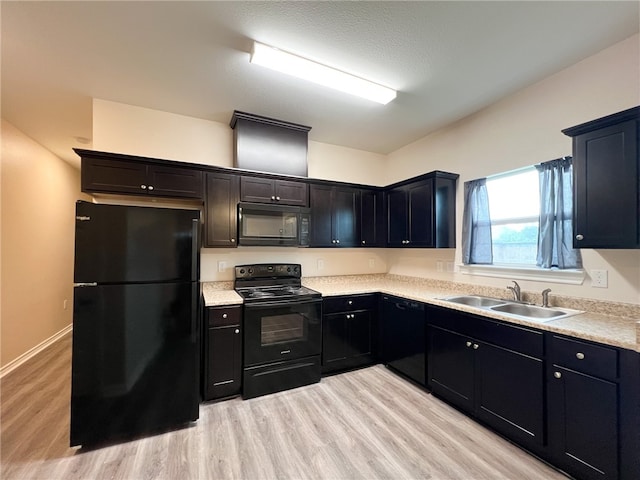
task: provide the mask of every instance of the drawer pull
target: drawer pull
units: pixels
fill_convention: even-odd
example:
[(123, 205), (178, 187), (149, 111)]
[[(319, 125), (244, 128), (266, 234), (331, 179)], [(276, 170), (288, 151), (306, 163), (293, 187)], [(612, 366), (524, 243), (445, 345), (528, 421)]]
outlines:
[(352, 305), (353, 303), (352, 299), (351, 301), (350, 299), (348, 302), (348, 305)]
[(222, 316), (223, 319), (225, 319), (229, 316), (228, 315), (227, 313), (223, 313)]
[(555, 373), (554, 371), (554, 376), (555, 378), (560, 379), (562, 376), (561, 372), (556, 371)]
[(468, 341), (467, 340), (466, 345), (467, 347), (471, 347), (472, 346), (472, 342)]
[(585, 357), (584, 353), (580, 352), (576, 353), (576, 358), (580, 360), (583, 360)]
[(473, 349), (476, 350), (479, 348), (479, 345), (475, 343), (473, 345)]
[(240, 332), (240, 330), (239, 329), (235, 329), (234, 333), (237, 334), (241, 333)]

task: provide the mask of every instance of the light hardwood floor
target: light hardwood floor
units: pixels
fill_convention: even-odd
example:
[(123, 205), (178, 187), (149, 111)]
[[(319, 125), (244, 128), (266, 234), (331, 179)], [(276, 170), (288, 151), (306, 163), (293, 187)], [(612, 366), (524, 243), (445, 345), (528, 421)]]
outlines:
[(318, 384), (245, 401), (238, 399), (201, 405), (199, 422), (184, 429), (89, 451), (68, 447), (70, 382), (71, 335), (67, 336), (4, 378), (1, 385), (1, 479), (83, 479), (369, 479), (532, 479), (562, 479), (566, 477), (385, 368), (378, 366), (325, 378)]

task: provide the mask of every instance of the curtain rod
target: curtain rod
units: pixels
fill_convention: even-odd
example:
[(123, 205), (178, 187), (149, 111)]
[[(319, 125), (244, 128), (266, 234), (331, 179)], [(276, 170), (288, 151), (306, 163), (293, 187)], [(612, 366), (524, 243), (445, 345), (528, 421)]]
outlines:
[(559, 161), (566, 160), (570, 160), (573, 158), (570, 156), (565, 156), (555, 159), (543, 162), (542, 162), (537, 166), (542, 166), (561, 160)]

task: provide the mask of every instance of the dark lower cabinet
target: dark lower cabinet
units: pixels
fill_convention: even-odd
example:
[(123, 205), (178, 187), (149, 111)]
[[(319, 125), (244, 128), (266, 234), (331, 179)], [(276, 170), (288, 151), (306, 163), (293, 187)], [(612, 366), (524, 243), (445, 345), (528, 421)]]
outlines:
[(323, 303), (323, 322), (322, 373), (330, 373), (341, 370), (369, 365), (375, 362), (376, 356), (376, 295), (355, 295), (326, 298)]
[(549, 334), (547, 339), (549, 347), (549, 365), (547, 370), (549, 447), (555, 464), (575, 477), (586, 480), (597, 479), (617, 479), (628, 480), (640, 478), (640, 394), (640, 354), (634, 352), (570, 338)]
[(381, 301), (380, 340), (382, 360), (387, 366), (397, 371), (423, 386), (425, 385), (426, 363), (426, 341), (425, 337), (426, 331), (425, 306), (421, 303), (387, 295), (383, 295)]
[(430, 307), (427, 312), (428, 325), (428, 376), (427, 383), (433, 393), (453, 404), (526, 447), (538, 453), (544, 444), (545, 434), (544, 360), (533, 355), (543, 351), (543, 337), (541, 333), (484, 319), (456, 311)]
[(203, 400), (212, 400), (241, 394), (242, 361), (241, 306), (224, 307), (210, 307), (205, 310), (204, 358), (203, 379)]

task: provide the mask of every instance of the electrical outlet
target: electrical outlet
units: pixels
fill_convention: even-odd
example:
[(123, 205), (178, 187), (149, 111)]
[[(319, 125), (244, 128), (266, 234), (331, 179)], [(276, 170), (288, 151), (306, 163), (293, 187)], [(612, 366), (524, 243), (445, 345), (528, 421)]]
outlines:
[(369, 267), (370, 268), (372, 269), (375, 268), (375, 260), (374, 258), (370, 258), (368, 261)]
[(226, 271), (226, 262), (222, 261), (218, 261), (218, 272), (220, 272), (221, 273)]
[(67, 310), (68, 306), (68, 301), (69, 300), (65, 299), (63, 301), (63, 309), (66, 310)]
[(317, 262), (317, 269), (319, 270), (323, 270), (325, 265), (323, 259), (318, 259)]
[(455, 270), (455, 266), (454, 262), (446, 262), (446, 271), (449, 272), (454, 272)]
[(439, 272), (443, 272), (443, 261), (439, 260), (437, 261), (436, 262), (436, 270)]
[(608, 288), (608, 271), (606, 270), (595, 269), (590, 271), (592, 280), (591, 285), (592, 287), (603, 288)]

